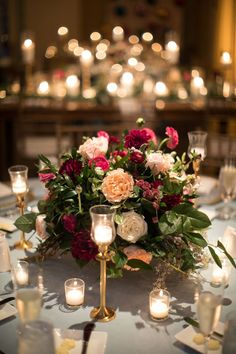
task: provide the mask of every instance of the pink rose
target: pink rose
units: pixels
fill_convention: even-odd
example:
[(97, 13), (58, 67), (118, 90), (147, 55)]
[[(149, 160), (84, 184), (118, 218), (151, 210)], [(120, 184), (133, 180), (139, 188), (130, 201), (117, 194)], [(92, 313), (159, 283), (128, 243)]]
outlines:
[(173, 150), (178, 144), (179, 140), (178, 133), (175, 129), (171, 127), (167, 127), (166, 130), (165, 134), (169, 137), (169, 139), (167, 143), (167, 147)]
[(54, 173), (40, 173), (38, 174), (40, 182), (46, 183), (50, 181), (51, 180), (55, 179), (55, 177), (56, 177)]
[(109, 169), (110, 165), (108, 160), (103, 156), (98, 156), (90, 160), (89, 161), (89, 165), (90, 167), (94, 165), (95, 167), (99, 167), (100, 168), (104, 171), (107, 171)]
[(105, 137), (109, 142), (109, 135), (106, 131), (100, 130), (102, 131), (98, 131), (97, 134), (98, 137)]
[(108, 139), (103, 136), (99, 136), (101, 137), (95, 137), (87, 139), (84, 144), (82, 144), (79, 148), (79, 153), (86, 159), (90, 159), (94, 158), (98, 156), (105, 155), (108, 149)]

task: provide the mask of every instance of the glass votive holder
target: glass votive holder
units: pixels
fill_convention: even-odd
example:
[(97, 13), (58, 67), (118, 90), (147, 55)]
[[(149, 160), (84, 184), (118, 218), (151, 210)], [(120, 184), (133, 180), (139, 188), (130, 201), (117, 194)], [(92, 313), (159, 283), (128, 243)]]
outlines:
[(11, 166), (8, 170), (11, 180), (11, 184), (13, 193), (17, 195), (25, 195), (28, 190), (28, 167), (23, 165), (13, 165), (15, 166)]
[(29, 281), (29, 264), (27, 261), (19, 260), (18, 260), (16, 265), (13, 268), (13, 272), (14, 282), (16, 286), (18, 286), (27, 285)]
[(78, 278), (73, 278), (66, 280), (64, 286), (65, 284), (65, 294), (66, 302), (69, 307), (78, 307), (82, 305), (84, 301), (84, 296), (85, 284), (83, 280)]
[(151, 318), (156, 321), (161, 321), (167, 319), (169, 315), (170, 294), (167, 290), (159, 289), (155, 289), (150, 292), (149, 299), (149, 307)]
[(218, 286), (224, 285), (226, 287), (228, 287), (229, 283), (231, 270), (231, 266), (230, 262), (226, 259), (222, 259), (224, 260), (221, 260), (222, 266), (222, 268), (221, 268), (215, 264), (213, 265), (212, 272), (211, 284), (214, 286), (215, 284), (216, 288)]

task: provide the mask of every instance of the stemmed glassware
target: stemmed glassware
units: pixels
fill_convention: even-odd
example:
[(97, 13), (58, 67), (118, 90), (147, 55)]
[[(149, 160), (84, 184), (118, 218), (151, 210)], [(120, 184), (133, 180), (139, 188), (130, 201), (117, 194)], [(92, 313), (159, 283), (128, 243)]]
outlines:
[[(11, 179), (11, 183), (12, 191), (16, 196), (17, 200), (17, 205), (20, 211), (20, 215), (24, 215), (25, 203), (25, 197), (28, 191), (28, 167), (23, 165), (14, 165), (16, 166), (11, 166), (8, 170)], [(23, 249), (27, 249), (32, 248), (32, 242), (29, 241), (25, 239), (25, 235), (24, 232), (21, 232), (21, 236), (19, 241), (15, 243), (15, 248)]]
[(217, 218), (225, 220), (230, 219), (230, 218), (235, 211), (235, 209), (231, 206), (229, 206), (230, 201), (236, 196), (236, 158), (234, 157), (229, 157), (225, 159), (224, 164), (220, 169), (219, 178), (219, 186), (220, 190), (221, 198), (224, 202), (224, 206), (219, 208), (217, 208), (217, 213), (218, 211)]
[(197, 312), (197, 316), (199, 323), (199, 328), (205, 339), (204, 346), (205, 344), (205, 354), (207, 354), (208, 350), (208, 342), (219, 321), (221, 313), (222, 304), (224, 291), (224, 284), (216, 284), (203, 279), (199, 284), (198, 295), (197, 293), (196, 300)]
[(91, 312), (91, 318), (101, 322), (105, 322), (110, 321), (115, 318), (115, 310), (111, 308), (106, 306), (106, 262), (110, 260), (108, 249), (109, 245), (114, 241), (116, 234), (115, 226), (114, 221), (115, 211), (110, 206), (104, 205), (97, 205), (90, 208), (90, 215), (92, 220), (91, 237), (94, 242), (98, 245), (99, 252), (96, 258), (100, 263), (100, 306), (94, 308)]
[(200, 164), (202, 160), (203, 161), (206, 156), (207, 150), (206, 146), (207, 132), (203, 131), (189, 131), (188, 134), (189, 143), (188, 150), (188, 155), (191, 160), (192, 158), (193, 168), (196, 177), (198, 176), (200, 168)]

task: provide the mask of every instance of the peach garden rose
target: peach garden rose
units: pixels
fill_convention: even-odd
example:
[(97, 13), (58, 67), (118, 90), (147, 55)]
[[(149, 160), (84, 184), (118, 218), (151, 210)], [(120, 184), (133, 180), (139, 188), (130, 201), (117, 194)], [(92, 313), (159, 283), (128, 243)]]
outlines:
[(118, 203), (130, 197), (133, 191), (134, 183), (133, 177), (122, 169), (118, 167), (118, 169), (112, 171), (107, 174), (102, 183), (101, 188), (102, 192), (108, 201), (112, 203)]
[(108, 140), (106, 137), (102, 136), (98, 137), (95, 137), (87, 139), (84, 143), (85, 144), (80, 145), (79, 149), (79, 153), (86, 159), (92, 159), (97, 157), (101, 155), (105, 155), (107, 153), (108, 147)]

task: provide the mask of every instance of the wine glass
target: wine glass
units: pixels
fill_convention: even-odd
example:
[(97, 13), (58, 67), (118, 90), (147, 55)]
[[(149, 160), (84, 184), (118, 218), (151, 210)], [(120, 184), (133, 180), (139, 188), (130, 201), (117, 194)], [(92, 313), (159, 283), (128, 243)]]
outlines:
[(224, 164), (220, 169), (219, 176), (219, 185), (221, 198), (224, 202), (224, 206), (216, 209), (217, 213), (218, 211), (217, 217), (220, 219), (226, 220), (230, 219), (232, 215), (235, 210), (232, 206), (229, 205), (230, 201), (235, 197), (236, 193), (236, 159), (233, 157), (229, 157), (225, 159)]
[(222, 304), (224, 289), (224, 284), (216, 284), (205, 279), (203, 279), (199, 284), (198, 295), (197, 293), (196, 300), (197, 312), (197, 316), (199, 323), (199, 328), (205, 339), (204, 345), (205, 347), (205, 354), (207, 354), (208, 350), (208, 342), (219, 321), (221, 313)]
[(189, 131), (188, 134), (189, 143), (188, 150), (188, 155), (190, 159), (192, 159), (194, 173), (197, 178), (200, 169), (200, 165), (201, 161), (203, 161), (206, 156), (207, 148), (206, 149), (206, 144), (207, 132), (203, 131)]

